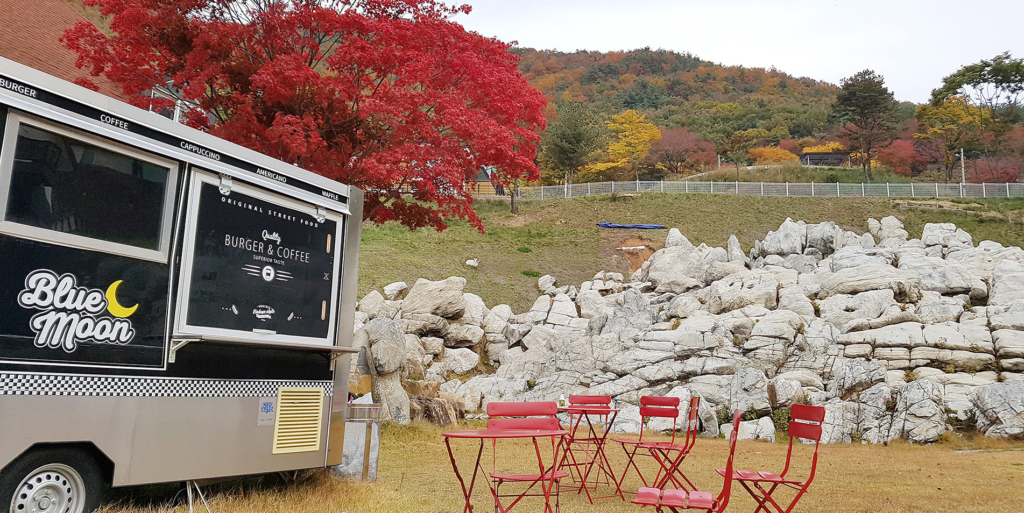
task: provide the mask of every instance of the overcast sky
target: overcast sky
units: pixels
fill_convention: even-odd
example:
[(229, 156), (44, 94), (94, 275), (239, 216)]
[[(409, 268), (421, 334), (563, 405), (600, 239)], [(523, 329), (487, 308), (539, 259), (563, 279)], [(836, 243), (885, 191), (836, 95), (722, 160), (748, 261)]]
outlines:
[(517, 40), (520, 46), (571, 52), (580, 49), (606, 52), (650, 47), (691, 53), (703, 59), (727, 65), (768, 68), (772, 66), (787, 73), (835, 83), (865, 68), (880, 73), (899, 101), (925, 102), (944, 77), (960, 67), (1008, 50), (1016, 57), (1024, 57), (1024, 0), (959, 1), (939, 0), (854, 0), (850, 1), (762, 0), (462, 0), (473, 6), (473, 13), (457, 18), (467, 29), (508, 42)]

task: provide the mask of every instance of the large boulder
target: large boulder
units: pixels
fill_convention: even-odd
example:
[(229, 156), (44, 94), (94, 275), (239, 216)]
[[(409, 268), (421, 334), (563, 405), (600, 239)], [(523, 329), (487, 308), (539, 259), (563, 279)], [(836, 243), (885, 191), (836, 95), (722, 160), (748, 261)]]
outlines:
[(558, 293), (553, 300), (546, 321), (549, 324), (564, 326), (568, 326), (573, 319), (579, 318), (579, 314), (576, 305), (570, 297), (566, 294)]
[(483, 321), (482, 326), (487, 334), (503, 334), (511, 317), (513, 316), (513, 312), (510, 306), (504, 304), (500, 304), (491, 309), (485, 317)]
[(1024, 249), (1015, 246), (1005, 247), (998, 243), (991, 241), (983, 241), (975, 248), (965, 248), (948, 254), (946, 259), (960, 263), (966, 267), (971, 274), (990, 283), (992, 279), (992, 272), (1003, 260), (1009, 260), (1024, 264)]
[(842, 362), (834, 373), (833, 379), (829, 386), (829, 397), (848, 398), (855, 394), (885, 381), (886, 375), (886, 366), (880, 361), (869, 361), (862, 359), (849, 359)]
[(476, 325), (456, 323), (449, 324), (444, 337), (446, 347), (470, 347), (479, 344), (483, 338), (485, 334), (483, 329)]
[(919, 278), (906, 273), (888, 265), (870, 264), (840, 270), (827, 276), (822, 280), (819, 294), (827, 295), (844, 294), (854, 294), (874, 290), (892, 290), (897, 301), (906, 302), (914, 302), (920, 299), (921, 295)]
[(464, 294), (466, 282), (465, 278), (459, 277), (450, 277), (440, 281), (431, 281), (424, 279), (418, 279), (409, 291), (403, 302), (403, 316), (407, 314), (428, 314), (450, 319), (462, 316), (466, 308), (466, 300)]
[(964, 300), (964, 296), (954, 297), (945, 297), (934, 291), (922, 291), (922, 299), (918, 302), (915, 314), (922, 323), (929, 324), (937, 324), (950, 321), (958, 321), (965, 310), (970, 307), (970, 303)]
[(988, 436), (999, 437), (1021, 437), (1024, 433), (1024, 378), (1005, 382), (992, 384), (976, 387), (970, 397), (978, 412), (978, 428)]
[[(775, 426), (770, 417), (762, 417), (761, 419), (740, 422), (737, 440), (748, 440), (761, 439), (773, 442), (775, 441)], [(728, 423), (720, 425), (720, 431), (725, 438), (730, 438), (732, 430), (732, 423)]]
[(769, 232), (759, 246), (760, 250), (758, 252), (760, 256), (775, 255), (784, 256), (794, 254), (802, 254), (806, 245), (807, 237), (807, 231), (805, 225), (795, 222), (788, 217), (780, 226), (778, 230), (773, 232)]
[(921, 239), (925, 246), (940, 246), (946, 250), (956, 249), (973, 248), (973, 237), (967, 232), (958, 228), (952, 223), (927, 223), (924, 228)]
[(835, 252), (831, 258), (831, 270), (834, 272), (849, 268), (858, 267), (864, 265), (885, 265), (892, 266), (896, 259), (896, 254), (893, 250), (885, 248), (865, 248), (857, 246), (853, 246), (843, 248)]
[(383, 419), (405, 424), (410, 421), (409, 398), (401, 383), (402, 377), (399, 371), (406, 359), (406, 340), (400, 324), (393, 320), (385, 318), (377, 318), (366, 324), (363, 329), (367, 335), (370, 350), (369, 369), (371, 373), (373, 398), (375, 402), (382, 404)]
[(879, 230), (875, 234), (880, 240), (884, 240), (894, 238), (906, 241), (909, 237), (908, 232), (904, 229), (904, 225), (900, 220), (893, 216), (888, 216), (881, 219)]
[(404, 282), (395, 282), (384, 286), (384, 296), (389, 300), (400, 300), (404, 298), (408, 290), (408, 285)]
[(760, 414), (767, 414), (771, 409), (768, 394), (768, 386), (769, 382), (763, 371), (756, 369), (739, 369), (733, 377), (730, 388), (730, 412), (738, 409), (743, 412), (754, 410)]
[(647, 268), (641, 274), (641, 281), (649, 281), (656, 287), (655, 293), (669, 292), (679, 294), (691, 289), (705, 286), (728, 270), (736, 271), (744, 267), (739, 263), (729, 263), (728, 253), (722, 248), (711, 248), (703, 244), (697, 247), (682, 245), (664, 248), (655, 252), (645, 264)]
[(829, 221), (817, 224), (807, 225), (806, 230), (806, 247), (805, 251), (812, 248), (816, 250), (823, 256), (828, 256), (835, 252), (836, 247), (835, 243), (836, 241), (837, 229), (834, 222)]
[(692, 248), (693, 244), (676, 228), (671, 228), (666, 239), (664, 247), (668, 248), (671, 247), (679, 247)]
[(956, 262), (936, 257), (918, 256), (912, 258), (900, 259), (898, 269), (920, 279), (920, 290), (934, 291), (943, 294), (951, 294), (970, 293), (974, 285), (973, 277), (964, 266)]
[(364, 296), (359, 302), (357, 307), (357, 311), (367, 314), (368, 319), (373, 319), (377, 316), (381, 309), (385, 307), (385, 298), (378, 291), (374, 290)]
[(711, 284), (708, 304), (707, 305), (710, 312), (715, 314), (740, 309), (750, 305), (755, 305), (773, 309), (777, 306), (779, 283), (774, 274), (764, 270), (744, 270), (728, 276)]
[(896, 408), (896, 415), (893, 422), (893, 428), (902, 429), (902, 433), (911, 443), (928, 443), (935, 442), (946, 430), (946, 417), (943, 406), (943, 395), (941, 386), (937, 386), (931, 380), (923, 379), (909, 382), (900, 392)]
[(482, 298), (476, 294), (468, 293), (464, 293), (465, 305), (466, 305), (462, 316), (459, 320), (461, 323), (478, 327), (482, 326), (484, 319), (489, 312)]
[(1001, 358), (1024, 358), (1024, 331), (1006, 330), (996, 330), (992, 333), (994, 340), (994, 346), (997, 356)]
[(745, 266), (749, 264), (749, 258), (743, 251), (738, 239), (735, 235), (730, 235), (727, 244), (727, 250), (729, 262), (735, 263), (739, 263)]
[(834, 295), (818, 301), (820, 317), (838, 327), (845, 332), (844, 326), (853, 321), (860, 319), (875, 319), (879, 317), (889, 308), (897, 305), (893, 291), (888, 289), (868, 291), (853, 295), (843, 294)]
[(1006, 259), (999, 263), (992, 271), (993, 284), (989, 298), (989, 305), (1004, 305), (1016, 301), (1024, 300), (1024, 264), (1010, 259)]
[(370, 349), (370, 370), (377, 375), (385, 375), (393, 373), (399, 370), (406, 358), (406, 344), (405, 335), (399, 323), (393, 320), (385, 318), (380, 318), (369, 321), (362, 329), (367, 334), (367, 342)]

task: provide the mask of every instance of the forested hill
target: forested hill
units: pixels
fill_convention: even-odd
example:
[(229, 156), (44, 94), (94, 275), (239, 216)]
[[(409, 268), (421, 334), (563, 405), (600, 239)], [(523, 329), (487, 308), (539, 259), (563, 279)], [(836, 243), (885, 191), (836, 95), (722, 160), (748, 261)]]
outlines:
[(648, 119), (662, 127), (688, 127), (707, 136), (727, 136), (738, 130), (764, 128), (780, 138), (820, 137), (827, 129), (827, 117), (837, 89), (835, 85), (808, 78), (797, 78), (777, 70), (734, 66), (724, 66), (703, 60), (691, 54), (646, 48), (624, 52), (600, 52), (578, 51), (571, 53), (515, 47), (512, 52), (521, 57), (519, 69), (531, 84), (548, 95), (550, 100), (573, 100), (585, 102), (607, 117), (627, 109), (637, 109), (649, 114)]

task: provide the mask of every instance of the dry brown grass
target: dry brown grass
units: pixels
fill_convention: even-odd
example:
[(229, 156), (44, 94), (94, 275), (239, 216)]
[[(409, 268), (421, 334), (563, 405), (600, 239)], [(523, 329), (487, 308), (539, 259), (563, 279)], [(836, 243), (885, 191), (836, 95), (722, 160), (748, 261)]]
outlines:
[[(822, 445), (817, 477), (797, 509), (801, 512), (1020, 512), (1024, 507), (1024, 443), (978, 438), (928, 446), (895, 443), (888, 445)], [(383, 447), (377, 482), (371, 484), (331, 479), (322, 472), (301, 485), (285, 486), (258, 485), (214, 487), (211, 505), (215, 512), (443, 513), (462, 511), (461, 491), (449, 464), (439, 427), (419, 424), (407, 427), (389, 426), (383, 430)], [(723, 483), (713, 469), (724, 465), (727, 448), (726, 440), (701, 438), (683, 468), (699, 487), (717, 494)], [(779, 470), (787, 449), (785, 443), (772, 444), (759, 441), (743, 441), (737, 447), (738, 467)], [(614, 498), (598, 500), (592, 507), (582, 495), (563, 489), (562, 512), (652, 512)], [(498, 469), (523, 471), (536, 461), (529, 441), (500, 441)], [(124, 501), (108, 506), (104, 513), (159, 513), (188, 511), (180, 506), (140, 506), (140, 501)], [(476, 441), (463, 440), (453, 442), (461, 469), (468, 469), (475, 455)], [(729, 511), (753, 511), (754, 503), (740, 487), (733, 488)], [(479, 482), (473, 505), (478, 512), (490, 511), (493, 503)], [(812, 447), (797, 446), (795, 471), (805, 475)], [(625, 460), (618, 446), (608, 447), (614, 466), (624, 466)], [(517, 506), (514, 511), (541, 511), (538, 498)], [(484, 466), (490, 468), (490, 443), (485, 443)], [(635, 489), (639, 482), (628, 478), (627, 485)], [(959, 449), (979, 449), (983, 452), (955, 452)]]

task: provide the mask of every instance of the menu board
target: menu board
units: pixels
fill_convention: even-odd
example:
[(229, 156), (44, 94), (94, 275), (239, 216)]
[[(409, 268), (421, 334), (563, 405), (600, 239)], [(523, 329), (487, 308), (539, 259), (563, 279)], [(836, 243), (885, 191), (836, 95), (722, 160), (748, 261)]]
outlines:
[(223, 195), (217, 185), (201, 181), (191, 253), (191, 268), (187, 299), (186, 324), (190, 327), (326, 340), (329, 335), (334, 305), (335, 261), (341, 248), (336, 221), (329, 219), (319, 220), (298, 203), (292, 208), (282, 205), (286, 200), (270, 202), (235, 189)]

